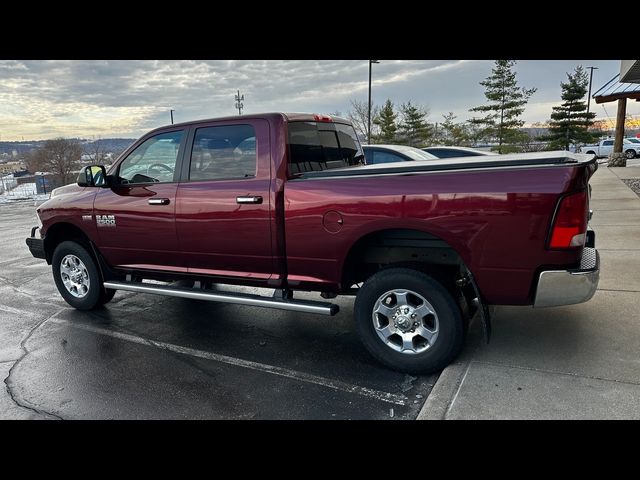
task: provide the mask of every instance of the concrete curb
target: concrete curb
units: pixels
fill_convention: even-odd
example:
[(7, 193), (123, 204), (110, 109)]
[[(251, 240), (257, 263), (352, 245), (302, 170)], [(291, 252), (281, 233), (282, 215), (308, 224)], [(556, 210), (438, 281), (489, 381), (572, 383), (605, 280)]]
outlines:
[(471, 362), (470, 355), (465, 355), (464, 357), (446, 367), (441, 374), (415, 420), (445, 420), (448, 412), (454, 402), (458, 392), (468, 372)]

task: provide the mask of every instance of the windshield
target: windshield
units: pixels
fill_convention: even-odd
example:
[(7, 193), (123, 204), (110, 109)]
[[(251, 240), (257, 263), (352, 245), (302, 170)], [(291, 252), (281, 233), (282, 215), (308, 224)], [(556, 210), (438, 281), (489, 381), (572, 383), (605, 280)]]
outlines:
[(438, 158), (434, 155), (414, 147), (403, 147), (400, 151), (411, 158), (415, 160), (430, 160)]
[(382, 148), (389, 151), (394, 152), (394, 151), (404, 155), (408, 157), (412, 160), (430, 160), (439, 159), (434, 155), (417, 148), (408, 146), (400, 145), (371, 145), (374, 147)]
[(640, 139), (634, 138), (627, 138), (629, 139), (624, 139), (629, 143), (636, 143), (640, 144)]
[(290, 122), (288, 126), (289, 134), (289, 173), (298, 173), (348, 167), (363, 164), (364, 156), (354, 129), (351, 125), (328, 122)]

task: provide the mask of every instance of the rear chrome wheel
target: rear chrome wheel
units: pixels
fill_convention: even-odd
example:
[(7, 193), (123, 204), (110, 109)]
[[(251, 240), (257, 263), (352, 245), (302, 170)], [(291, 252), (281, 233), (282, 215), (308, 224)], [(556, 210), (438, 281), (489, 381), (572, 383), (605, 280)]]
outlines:
[(459, 306), (446, 288), (432, 277), (420, 271), (407, 268), (388, 268), (378, 272), (366, 280), (358, 292), (354, 306), (354, 315), (359, 336), (366, 349), (379, 361), (392, 369), (412, 373), (430, 373), (440, 371), (450, 363), (461, 350), (464, 338), (464, 324)]
[(410, 290), (389, 290), (379, 297), (374, 306), (372, 318), (376, 332), (383, 342), (390, 348), (401, 353), (411, 355), (423, 352), (432, 346), (437, 341), (439, 323), (437, 314), (433, 306), (422, 295)]

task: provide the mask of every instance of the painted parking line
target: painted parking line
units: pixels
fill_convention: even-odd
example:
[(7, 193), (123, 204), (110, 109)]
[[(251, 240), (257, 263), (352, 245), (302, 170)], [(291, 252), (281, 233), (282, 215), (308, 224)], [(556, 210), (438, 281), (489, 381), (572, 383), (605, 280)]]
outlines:
[(376, 390), (294, 370), (214, 353), (153, 340), (129, 334), (93, 326), (78, 323), (58, 318), (52, 318), (49, 322), (65, 325), (73, 328), (80, 329), (134, 343), (142, 345), (151, 346), (164, 350), (218, 362), (297, 380), (303, 382), (318, 385), (340, 391), (354, 394), (397, 405), (407, 405), (407, 396)]

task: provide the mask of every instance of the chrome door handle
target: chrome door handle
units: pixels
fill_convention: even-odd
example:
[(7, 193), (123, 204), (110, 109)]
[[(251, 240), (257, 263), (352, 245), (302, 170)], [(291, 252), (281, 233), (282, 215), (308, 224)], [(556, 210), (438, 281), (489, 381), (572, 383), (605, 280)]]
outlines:
[(262, 196), (238, 196), (235, 201), (239, 204), (262, 204), (263, 200)]
[(151, 205), (168, 205), (170, 202), (171, 201), (167, 198), (153, 198), (148, 200), (148, 204)]

